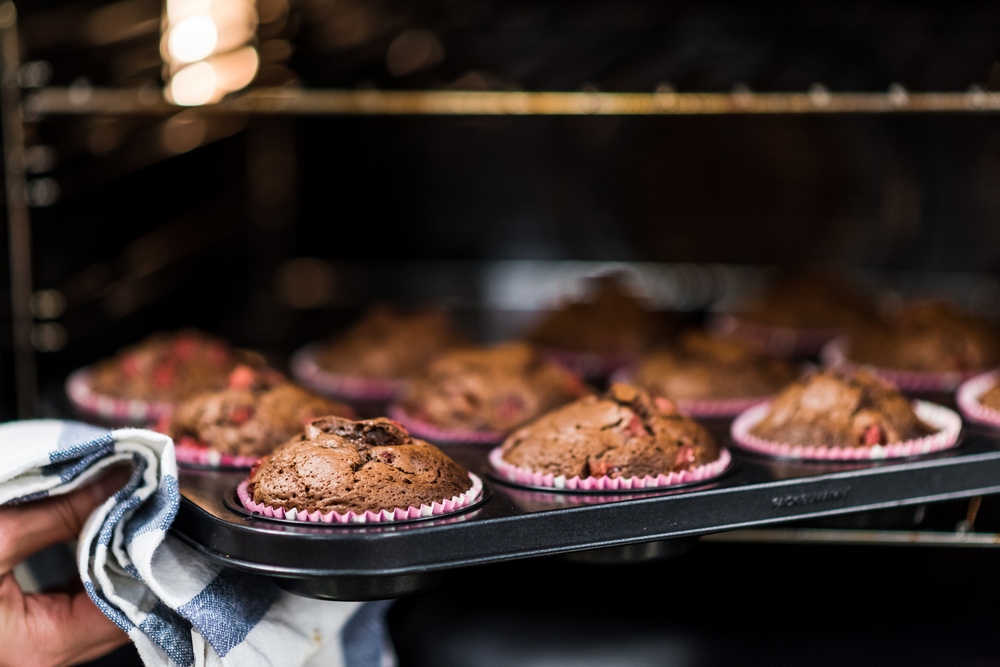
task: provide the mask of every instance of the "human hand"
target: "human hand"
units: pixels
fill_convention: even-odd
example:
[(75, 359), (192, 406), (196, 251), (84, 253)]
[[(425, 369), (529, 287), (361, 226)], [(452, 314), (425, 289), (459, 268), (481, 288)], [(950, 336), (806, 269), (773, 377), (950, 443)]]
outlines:
[(128, 475), (120, 467), (106, 473), (96, 481), (71, 493), (17, 506), (0, 507), (0, 648), (0, 667), (50, 667), (74, 665), (97, 658), (128, 642), (128, 636), (101, 612), (82, 589), (73, 593), (25, 594), (14, 579), (13, 567), (47, 546), (77, 539), (86, 520), (93, 510), (125, 484)]

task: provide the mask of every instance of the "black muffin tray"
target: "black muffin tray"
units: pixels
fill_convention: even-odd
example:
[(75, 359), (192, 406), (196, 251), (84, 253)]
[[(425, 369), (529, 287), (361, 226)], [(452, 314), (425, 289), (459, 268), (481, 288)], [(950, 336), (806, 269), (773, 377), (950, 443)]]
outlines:
[(666, 555), (683, 549), (699, 535), (802, 520), (904, 508), (1000, 492), (1000, 443), (995, 434), (966, 426), (958, 448), (922, 457), (872, 463), (810, 463), (762, 458), (731, 446), (724, 423), (712, 428), (734, 457), (728, 473), (708, 483), (677, 489), (602, 494), (532, 490), (511, 485), (493, 477), (487, 459), (489, 447), (452, 445), (441, 448), (484, 480), (484, 500), (463, 512), (426, 520), (386, 524), (325, 525), (273, 520), (248, 514), (240, 505), (234, 490), (247, 472), (183, 469), (180, 479), (183, 500), (172, 532), (215, 562), (272, 577), (283, 588), (308, 597), (341, 600), (392, 598), (429, 588), (449, 569), (554, 554), (567, 554), (584, 561), (609, 562)]

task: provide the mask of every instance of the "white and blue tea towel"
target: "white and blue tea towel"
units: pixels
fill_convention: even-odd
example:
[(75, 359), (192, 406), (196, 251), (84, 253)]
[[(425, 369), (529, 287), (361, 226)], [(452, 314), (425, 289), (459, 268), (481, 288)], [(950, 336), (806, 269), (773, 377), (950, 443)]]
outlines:
[(78, 541), (77, 563), (84, 586), (96, 605), (131, 638), (146, 666), (264, 666), (382, 667), (393, 662), (384, 617), (390, 601), (360, 603), (311, 600), (283, 592), (269, 579), (220, 567), (167, 533), (177, 513), (180, 501), (176, 461), (171, 438), (153, 431), (138, 429), (104, 430), (79, 422), (55, 420), (29, 420), (0, 424), (0, 505), (21, 503), (64, 493), (88, 483), (107, 467), (124, 461), (135, 465), (127, 485), (91, 514)]

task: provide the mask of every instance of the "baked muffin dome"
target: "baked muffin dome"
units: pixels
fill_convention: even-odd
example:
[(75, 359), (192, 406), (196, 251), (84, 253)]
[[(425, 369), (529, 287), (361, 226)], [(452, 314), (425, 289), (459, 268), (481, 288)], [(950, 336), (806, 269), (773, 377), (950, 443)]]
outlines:
[(511, 434), (501, 447), (502, 460), (515, 466), (543, 473), (573, 477), (643, 477), (685, 471), (720, 459), (720, 449), (708, 431), (696, 422), (680, 414), (670, 401), (652, 395), (640, 388), (624, 384), (613, 384), (604, 396), (589, 395), (546, 414)]
[(224, 340), (194, 329), (186, 328), (173, 332), (157, 332), (105, 359), (94, 364), (89, 379), (91, 389), (97, 394), (119, 398), (166, 402), (179, 401), (206, 390), (226, 388), (229, 375), (236, 366), (241, 364), (259, 368), (265, 365), (263, 358), (255, 353), (235, 349)]
[(711, 337), (699, 331), (688, 331), (681, 335), (674, 344), (658, 348), (639, 359), (631, 378), (632, 382), (656, 395), (661, 395), (673, 400), (722, 400), (763, 397), (776, 393), (798, 376), (795, 365), (787, 360), (761, 353), (735, 340)]
[(779, 394), (771, 404), (766, 416), (750, 430), (751, 435), (774, 442), (821, 447), (851, 448), (890, 444), (921, 438), (936, 431), (915, 415), (911, 401), (893, 387), (869, 373), (862, 371), (851, 372), (827, 370), (796, 381)]
[(873, 319), (876, 313), (876, 305), (872, 296), (845, 275), (837, 272), (817, 269), (790, 271), (770, 283), (760, 294), (749, 299), (735, 314), (739, 320), (753, 324), (791, 329), (842, 330), (860, 325)]
[(584, 299), (566, 302), (536, 323), (526, 334), (525, 339), (541, 347), (574, 352), (634, 356), (649, 348), (676, 327), (666, 315), (651, 310), (625, 288), (619, 279), (607, 276), (596, 279), (592, 290)]
[(903, 306), (896, 315), (883, 322), (864, 327), (852, 334), (847, 344), (846, 356), (850, 362), (888, 369), (923, 372), (968, 372), (987, 369), (1000, 363), (1000, 331), (984, 320), (976, 318), (943, 301), (921, 300)]
[(512, 342), (489, 347), (463, 348), (443, 354), (432, 363), (425, 374), (411, 382), (401, 402), (402, 407), (407, 416), (439, 428), (478, 431), (506, 432), (543, 413), (582, 395), (586, 389), (577, 376), (545, 358), (536, 348), (522, 342)]
[(322, 370), (336, 374), (375, 379), (401, 379), (411, 377), (423, 371), (431, 360), (442, 352), (459, 344), (463, 339), (448, 316), (440, 311), (401, 312), (388, 305), (377, 305), (367, 312), (364, 317), (341, 335), (331, 338), (319, 347), (316, 360)]
[(385, 418), (360, 421), (326, 417), (311, 422), (303, 434), (290, 440), (263, 459), (251, 474), (247, 491), (254, 502), (273, 507), (345, 514), (429, 505), (465, 493), (472, 485), (468, 472), (434, 445), (412, 438), (400, 424)]
[(980, 404), (988, 408), (995, 410), (1000, 411), (1000, 384), (997, 384), (982, 394), (979, 399)]
[(165, 431), (180, 444), (189, 439), (196, 444), (224, 454), (243, 457), (257, 457), (268, 453), (291, 437), (301, 432), (307, 423), (320, 416), (331, 415), (346, 417), (354, 416), (351, 408), (312, 393), (292, 383), (274, 370), (257, 371), (241, 365), (230, 374), (230, 385), (227, 389), (199, 394), (179, 404), (170, 417)]

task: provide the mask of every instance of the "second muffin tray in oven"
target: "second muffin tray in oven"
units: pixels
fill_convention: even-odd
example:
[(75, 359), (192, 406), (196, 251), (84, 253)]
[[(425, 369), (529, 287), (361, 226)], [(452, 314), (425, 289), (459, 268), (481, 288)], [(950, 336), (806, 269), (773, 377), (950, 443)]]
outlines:
[(672, 545), (699, 535), (745, 528), (1000, 493), (1000, 441), (986, 432), (967, 431), (957, 448), (926, 457), (870, 463), (807, 463), (766, 459), (742, 452), (720, 433), (720, 441), (729, 446), (735, 462), (724, 476), (698, 486), (606, 494), (585, 494), (526, 489), (501, 482), (491, 474), (485, 447), (445, 446), (441, 449), (484, 480), (485, 498), (467, 511), (426, 520), (384, 524), (328, 525), (281, 522), (248, 515), (236, 501), (235, 489), (247, 473), (183, 469), (180, 480), (183, 499), (173, 530), (180, 538), (220, 564), (273, 577), (283, 587), (299, 594), (326, 599), (372, 599), (394, 597), (426, 588), (448, 569), (544, 555), (577, 553), (597, 549), (669, 553)]

